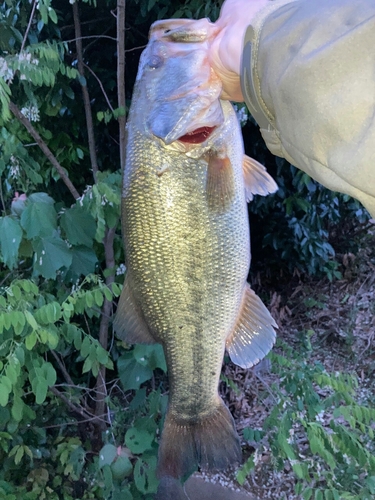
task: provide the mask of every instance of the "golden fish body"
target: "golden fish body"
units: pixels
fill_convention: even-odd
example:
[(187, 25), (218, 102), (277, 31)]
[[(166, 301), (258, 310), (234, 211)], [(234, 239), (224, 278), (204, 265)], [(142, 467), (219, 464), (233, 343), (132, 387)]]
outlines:
[(208, 412), (217, 398), (217, 386), (227, 337), (236, 322), (249, 267), (249, 236), (247, 210), (242, 172), (242, 149), (238, 147), (238, 127), (235, 114), (229, 103), (222, 103), (227, 109), (226, 129), (228, 144), (228, 155), (234, 168), (235, 197), (225, 213), (215, 212), (209, 208), (206, 194), (207, 162), (201, 159), (193, 159), (176, 151), (167, 151), (160, 141), (148, 140), (135, 132), (134, 140), (129, 126), (129, 145), (124, 179), (122, 213), (124, 238), (128, 272), (127, 285), (131, 288), (135, 302), (141, 306), (142, 314), (152, 337), (165, 346), (170, 384), (170, 406), (184, 418), (190, 418), (202, 412)]
[[(158, 113), (150, 120), (156, 107), (153, 101), (160, 83), (157, 70), (163, 67), (164, 61), (160, 55), (165, 49), (156, 42), (151, 43), (143, 54), (127, 126), (128, 138), (122, 197), (122, 225), (127, 267), (127, 274), (115, 322), (116, 333), (128, 342), (162, 343), (166, 357), (170, 386), (169, 405), (160, 446), (158, 470), (160, 476), (183, 477), (199, 465), (207, 469), (221, 469), (241, 458), (239, 440), (230, 414), (218, 394), (218, 385), (224, 352), (226, 345), (233, 360), (243, 366), (250, 366), (260, 360), (271, 348), (275, 338), (274, 323), (267, 310), (246, 283), (250, 262), (249, 232), (246, 199), (250, 192), (263, 194), (276, 189), (273, 181), (259, 164), (247, 160), (247, 185), (245, 185), (243, 164), (244, 156), (241, 131), (231, 103), (219, 101), (215, 81), (208, 87), (209, 95), (190, 97), (193, 104), (207, 97), (209, 110), (206, 114), (207, 102), (202, 105), (201, 122), (204, 127), (216, 127), (209, 137), (199, 144), (190, 144), (173, 138), (174, 130), (168, 130), (161, 116), (171, 105), (174, 113), (180, 107), (176, 99), (168, 104), (168, 94), (157, 102)], [(180, 134), (187, 132), (180, 120), (175, 120)], [(164, 131), (163, 140), (155, 136), (155, 129)]]

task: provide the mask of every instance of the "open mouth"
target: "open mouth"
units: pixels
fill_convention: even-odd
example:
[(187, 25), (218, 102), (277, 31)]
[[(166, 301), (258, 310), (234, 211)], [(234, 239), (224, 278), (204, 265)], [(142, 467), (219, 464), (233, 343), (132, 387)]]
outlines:
[(183, 136), (178, 138), (179, 141), (186, 143), (195, 144), (199, 144), (205, 142), (208, 137), (212, 134), (216, 127), (201, 127), (197, 129), (184, 135)]

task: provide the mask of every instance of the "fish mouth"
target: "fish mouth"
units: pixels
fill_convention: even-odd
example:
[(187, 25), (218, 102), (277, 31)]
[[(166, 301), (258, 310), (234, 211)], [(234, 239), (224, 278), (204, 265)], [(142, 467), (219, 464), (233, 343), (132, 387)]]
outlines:
[(203, 126), (205, 127), (200, 127), (178, 138), (177, 140), (184, 143), (195, 144), (200, 144), (206, 141), (217, 127), (216, 126), (210, 127), (209, 127)]

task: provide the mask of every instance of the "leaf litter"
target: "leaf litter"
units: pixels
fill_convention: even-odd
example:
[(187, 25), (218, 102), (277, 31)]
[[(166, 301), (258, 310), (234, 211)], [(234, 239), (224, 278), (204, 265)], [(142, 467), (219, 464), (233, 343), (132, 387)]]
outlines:
[[(327, 278), (319, 279), (303, 276), (296, 272), (294, 277), (289, 283), (275, 282), (271, 285), (264, 286), (258, 274), (253, 287), (258, 294), (266, 293), (269, 297), (268, 306), (279, 327), (278, 337), (298, 352), (307, 340), (310, 344), (310, 350), (306, 351), (310, 364), (320, 362), (329, 373), (357, 373), (358, 383), (355, 398), (357, 404), (365, 404), (375, 398), (375, 351), (374, 347), (375, 329), (375, 229), (370, 229), (365, 236), (357, 253), (335, 255), (339, 262), (342, 278), (331, 281)], [(254, 367), (247, 370), (234, 365), (229, 361), (224, 365), (220, 393), (234, 416), (240, 436), (246, 428), (262, 430), (265, 421), (275, 404), (276, 397), (271, 388), (272, 384), (277, 383), (279, 376), (272, 372), (271, 360), (266, 359)], [(234, 491), (248, 492), (249, 499), (258, 500), (268, 499), (277, 500), (301, 500), (302, 496), (295, 493), (296, 475), (288, 462), (281, 471), (276, 470), (266, 437), (261, 444), (243, 440), (244, 462), (252, 455), (255, 465), (242, 486), (235, 480), (239, 467), (218, 474), (198, 473), (205, 481), (218, 483)], [(327, 429), (332, 418), (340, 423), (344, 422), (342, 417), (333, 417), (333, 410), (317, 415), (316, 420)], [(299, 440), (300, 459), (304, 459), (303, 450), (309, 447), (305, 435), (298, 436), (298, 428), (294, 439)], [(318, 474), (323, 465), (316, 460), (314, 465)], [(329, 390), (319, 388), (318, 393), (324, 398)], [(275, 346), (274, 351), (279, 352), (279, 348)]]

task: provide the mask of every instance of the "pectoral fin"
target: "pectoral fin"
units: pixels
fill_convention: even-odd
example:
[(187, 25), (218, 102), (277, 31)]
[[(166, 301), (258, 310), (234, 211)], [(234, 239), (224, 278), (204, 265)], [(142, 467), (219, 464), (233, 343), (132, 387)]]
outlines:
[(245, 184), (247, 202), (251, 201), (256, 194), (264, 196), (276, 192), (278, 188), (277, 184), (267, 172), (263, 165), (251, 157), (244, 155), (243, 164), (243, 172)]
[(120, 297), (115, 318), (113, 325), (117, 336), (121, 339), (130, 344), (140, 343), (141, 344), (151, 344), (156, 343), (155, 339), (151, 335), (138, 307), (137, 306), (132, 293), (128, 278), (125, 279), (123, 290)]
[(231, 335), (227, 338), (226, 345), (227, 350), (232, 361), (236, 364), (244, 368), (248, 368), (256, 364), (267, 355), (275, 342), (276, 336), (274, 329), (277, 325), (261, 300), (247, 284), (245, 288), (242, 303), (242, 307), (236, 325)]
[(219, 212), (225, 211), (230, 205), (234, 198), (234, 177), (232, 165), (228, 157), (221, 158), (213, 154), (210, 154), (207, 159), (208, 165), (206, 187), (206, 192), (208, 204), (211, 210)]

